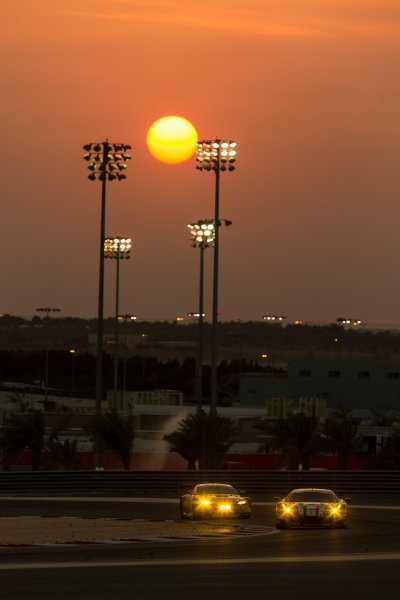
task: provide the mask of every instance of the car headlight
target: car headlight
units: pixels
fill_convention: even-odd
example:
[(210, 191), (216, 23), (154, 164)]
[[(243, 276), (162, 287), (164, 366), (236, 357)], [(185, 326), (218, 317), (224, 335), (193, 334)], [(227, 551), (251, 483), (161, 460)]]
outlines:
[(220, 505), (220, 510), (230, 510), (231, 506), (230, 508), (230, 505), (226, 504), (227, 505)]
[(340, 509), (342, 505), (340, 504), (332, 506), (331, 507), (331, 512), (334, 516), (335, 515), (339, 514)]
[(282, 504), (282, 506), (284, 513), (288, 515), (289, 514), (292, 512), (292, 507), (284, 504)]
[(245, 500), (239, 500), (238, 503), (238, 505), (243, 505), (247, 503), (247, 501)]
[(201, 502), (202, 505), (208, 505), (209, 503), (210, 502), (206, 499), (203, 499)]

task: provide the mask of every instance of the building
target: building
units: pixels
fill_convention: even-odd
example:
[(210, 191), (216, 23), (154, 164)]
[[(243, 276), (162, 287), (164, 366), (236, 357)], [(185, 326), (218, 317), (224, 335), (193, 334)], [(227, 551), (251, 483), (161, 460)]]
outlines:
[(273, 417), (283, 416), (289, 412), (300, 410), (310, 413), (314, 412), (323, 418), (340, 403), (345, 407), (354, 411), (355, 416), (367, 417), (371, 409), (383, 406), (393, 409), (400, 409), (400, 362), (388, 360), (324, 360), (302, 359), (289, 361), (287, 373), (271, 374), (242, 374), (240, 388), (240, 404), (244, 407), (266, 407), (268, 416)]

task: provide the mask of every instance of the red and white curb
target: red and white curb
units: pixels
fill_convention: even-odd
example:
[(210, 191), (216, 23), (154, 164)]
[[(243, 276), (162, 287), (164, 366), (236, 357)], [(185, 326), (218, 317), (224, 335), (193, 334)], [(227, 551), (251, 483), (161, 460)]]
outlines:
[[(212, 540), (224, 538), (232, 538), (260, 536), (273, 534), (278, 532), (275, 528), (266, 526), (246, 525), (228, 523), (234, 527), (234, 531), (218, 533), (155, 536), (141, 536), (137, 538), (120, 538), (88, 541), (80, 540), (57, 542), (23, 543), (0, 543), (0, 548), (37, 547), (51, 547), (112, 544), (128, 544), (152, 542), (171, 542), (191, 540)], [(23, 519), (40, 518), (54, 520), (60, 518), (64, 518), (80, 520), (103, 521), (125, 521), (133, 523), (158, 523), (175, 524), (179, 525), (183, 521), (167, 520), (145, 519), (113, 518), (81, 517), (61, 516), (45, 516), (41, 515), (35, 516), (24, 516), (20, 515)], [(226, 526), (227, 522), (213, 522), (213, 526)], [(205, 524), (208, 522), (200, 521), (190, 521), (194, 524)]]

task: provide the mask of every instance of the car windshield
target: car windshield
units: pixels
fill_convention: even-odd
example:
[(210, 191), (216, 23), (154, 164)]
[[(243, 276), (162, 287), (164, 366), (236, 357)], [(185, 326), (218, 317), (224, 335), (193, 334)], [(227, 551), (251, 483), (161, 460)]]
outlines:
[(332, 491), (326, 490), (294, 490), (287, 496), (287, 500), (291, 502), (326, 502), (324, 503), (338, 502), (338, 498)]
[(239, 493), (232, 486), (228, 485), (199, 485), (196, 489), (196, 493), (200, 495), (234, 495)]

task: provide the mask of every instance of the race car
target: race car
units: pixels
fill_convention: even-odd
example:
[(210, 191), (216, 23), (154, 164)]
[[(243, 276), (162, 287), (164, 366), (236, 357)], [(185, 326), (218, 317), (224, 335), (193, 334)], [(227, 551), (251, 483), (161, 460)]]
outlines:
[(193, 490), (188, 492), (180, 497), (180, 510), (181, 518), (187, 519), (207, 517), (230, 517), (251, 518), (252, 514), (251, 499), (243, 495), (229, 484), (211, 483), (203, 483), (195, 486)]
[(274, 497), (274, 501), (276, 504), (276, 529), (284, 529), (292, 527), (320, 527), (343, 528), (347, 528), (347, 504), (351, 502), (351, 498), (341, 499), (332, 491), (328, 489), (310, 488), (293, 489), (285, 498)]

